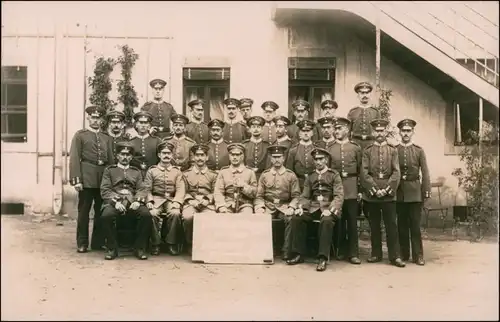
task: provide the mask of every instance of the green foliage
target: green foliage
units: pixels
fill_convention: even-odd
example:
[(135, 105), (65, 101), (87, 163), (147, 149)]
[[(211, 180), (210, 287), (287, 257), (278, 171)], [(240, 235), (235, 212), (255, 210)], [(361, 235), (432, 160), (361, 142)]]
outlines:
[(479, 141), (479, 132), (470, 130), (471, 140), (468, 144), (477, 143), (463, 147), (460, 153), (460, 159), (464, 164), (464, 168), (455, 168), (452, 173), (458, 180), (458, 185), (467, 193), (467, 204), (471, 210), (471, 220), (477, 223), (486, 223), (488, 227), (496, 232), (498, 231), (498, 204), (499, 182), (498, 147), (498, 127), (490, 124), (484, 127), (482, 145), (477, 144)]
[(124, 113), (126, 117), (125, 121), (129, 127), (132, 123), (133, 112), (134, 108), (139, 105), (138, 100), (137, 93), (134, 88), (131, 82), (132, 74), (132, 70), (136, 62), (139, 57), (139, 55), (134, 52), (134, 50), (127, 45), (124, 45), (120, 47), (122, 54), (117, 60), (122, 68), (121, 73), (122, 79), (118, 83), (118, 90), (119, 94), (118, 101), (123, 104), (124, 108)]
[[(88, 84), (91, 88), (92, 92), (90, 95), (89, 100), (91, 104), (96, 106), (103, 107), (108, 111), (113, 108), (116, 103), (109, 98), (109, 93), (112, 88), (112, 83), (110, 77), (115, 65), (116, 65), (116, 61), (112, 58), (99, 57), (96, 61), (94, 69), (94, 75), (88, 78)], [(103, 124), (103, 129), (106, 128), (106, 124)]]
[(393, 94), (391, 89), (386, 89), (378, 87), (379, 98), (378, 103), (375, 107), (379, 110), (381, 114), (381, 118), (389, 121), (388, 132), (388, 140), (391, 143), (396, 143), (396, 141), (399, 141), (399, 137), (397, 128), (392, 124), (391, 115), (391, 98)]

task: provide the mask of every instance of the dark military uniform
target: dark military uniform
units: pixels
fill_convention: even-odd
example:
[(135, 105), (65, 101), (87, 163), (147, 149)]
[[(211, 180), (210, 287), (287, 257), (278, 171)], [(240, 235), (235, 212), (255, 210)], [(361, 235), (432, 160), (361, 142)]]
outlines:
[(301, 143), (292, 146), (289, 151), (288, 157), (286, 163), (286, 167), (291, 170), (297, 175), (301, 189), (303, 188), (305, 179), (306, 179), (308, 174), (312, 172), (315, 168), (313, 160), (310, 153), (314, 150), (315, 146), (311, 141), (310, 144), (305, 145)]
[(362, 107), (358, 106), (350, 110), (347, 116), (348, 119), (352, 122), (351, 139), (357, 143), (363, 149), (374, 142), (374, 138), (372, 134), (372, 130), (370, 124), (370, 122), (376, 119), (380, 118), (380, 111), (373, 107)]
[(175, 148), (174, 153), (174, 157), (175, 165), (179, 167), (183, 171), (190, 167), (190, 149), (197, 143), (190, 138), (186, 136), (178, 137), (174, 135), (170, 138), (165, 140), (173, 144)]
[(267, 149), (271, 144), (261, 139), (257, 141), (252, 139), (246, 140), (243, 143), (245, 147), (245, 165), (250, 168), (255, 172), (257, 180), (258, 180), (262, 172), (270, 167), (270, 162), (267, 153)]
[(247, 128), (243, 123), (234, 121), (235, 122), (231, 122), (228, 120), (225, 124), (225, 125), (223, 129), (223, 140), (229, 143), (240, 143), (247, 139), (248, 137), (248, 133)]
[(315, 142), (314, 143), (315, 146), (326, 150), (330, 152), (336, 141), (333, 137), (329, 139), (322, 138), (322, 139)]
[[(71, 143), (69, 168), (70, 172), (70, 184), (74, 186), (77, 184), (83, 184), (83, 189), (78, 194), (78, 208), (77, 231), (77, 248), (87, 248), (89, 241), (89, 217), (90, 209), (94, 202), (94, 216), (91, 243), (91, 249), (101, 249), (104, 243), (103, 237), (100, 229), (99, 222), (101, 215), (102, 198), (100, 192), (100, 185), (105, 167), (114, 163), (114, 157), (113, 153), (112, 142), (107, 134), (93, 129), (84, 129), (75, 133)], [(86, 109), (88, 114), (98, 114), (102, 117), (103, 111), (93, 106)]]
[[(273, 120), (269, 121), (266, 121), (263, 126), (262, 136), (264, 140), (270, 143), (274, 142), (276, 139), (276, 126)], [(266, 102), (262, 103), (261, 108), (265, 111), (269, 111), (270, 113), (274, 113), (279, 107), (280, 106), (276, 103), (272, 101), (264, 101)]]
[(112, 149), (114, 157), (114, 162), (116, 163), (117, 146), (119, 143), (128, 142), (130, 139), (130, 135), (126, 133), (123, 130), (119, 135), (115, 135), (109, 131), (107, 133), (110, 138), (112, 145)]
[[(294, 123), (287, 128), (287, 133), (290, 138), (292, 142), (292, 145), (296, 144), (300, 141), (299, 136), (299, 132), (300, 130), (296, 123)], [(311, 139), (313, 142), (317, 141), (321, 138), (321, 134), (319, 128), (315, 125), (313, 128), (313, 134)]]
[(148, 112), (153, 116), (152, 122), (152, 126), (157, 127), (158, 131), (155, 135), (161, 138), (165, 137), (169, 133), (170, 125), (170, 117), (177, 114), (172, 105), (164, 101), (151, 101), (144, 104), (141, 108), (141, 110)]
[(157, 148), (161, 140), (158, 137), (147, 134), (143, 136), (137, 136), (130, 140), (134, 149), (134, 156), (131, 162), (131, 165), (137, 168), (141, 169), (143, 176), (145, 176), (147, 169), (152, 166), (158, 163), (159, 161), (157, 152)]
[(192, 121), (186, 125), (186, 136), (190, 138), (198, 144), (205, 143), (209, 142), (209, 130), (207, 124), (203, 122), (197, 123)]
[[(102, 225), (105, 235), (107, 248), (111, 251), (116, 251), (118, 247), (117, 238), (117, 230), (115, 225), (115, 221), (130, 220), (137, 221), (137, 233), (134, 246), (136, 250), (145, 250), (150, 236), (152, 221), (151, 215), (144, 203), (136, 210), (130, 209), (130, 205), (137, 200), (136, 193), (142, 183), (142, 174), (140, 170), (134, 167), (118, 164), (107, 167), (104, 172), (101, 187), (101, 195), (104, 201), (102, 216)], [(123, 204), (127, 210), (124, 214), (126, 218), (114, 207), (117, 202)]]
[(207, 165), (210, 170), (219, 171), (221, 168), (229, 166), (230, 162), (228, 153), (227, 148), (229, 144), (222, 139), (219, 141), (214, 141), (212, 140), (207, 144), (209, 148)]
[[(389, 260), (393, 263), (396, 259), (400, 260), (396, 213), (396, 192), (400, 179), (400, 170), (397, 149), (385, 141), (380, 144), (376, 142), (365, 149), (362, 154), (362, 162), (361, 183), (364, 189), (363, 199), (367, 204), (369, 212), (369, 219), (371, 231), (371, 244), (373, 261), (378, 261), (382, 259), (381, 220), (382, 215), (387, 236), (387, 244), (389, 255)], [(384, 190), (386, 195), (382, 197), (377, 197), (376, 192), (380, 189)], [(377, 123), (375, 119), (372, 124)]]

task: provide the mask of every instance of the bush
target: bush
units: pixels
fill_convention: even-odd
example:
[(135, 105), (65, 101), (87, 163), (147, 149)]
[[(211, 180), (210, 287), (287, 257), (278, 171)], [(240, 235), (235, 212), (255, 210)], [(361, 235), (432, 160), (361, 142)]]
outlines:
[[(89, 98), (90, 104), (105, 108), (106, 112), (113, 108), (116, 103), (109, 98), (109, 93), (112, 88), (112, 83), (110, 77), (115, 65), (116, 65), (116, 61), (112, 58), (99, 57), (96, 61), (94, 69), (94, 76), (88, 77), (88, 83), (92, 90)], [(107, 122), (102, 122), (102, 128), (104, 131), (107, 127)]]
[(139, 57), (138, 54), (135, 54), (133, 49), (126, 45), (120, 47), (122, 54), (118, 59), (118, 64), (119, 62), (122, 68), (121, 72), (122, 78), (118, 83), (118, 88), (119, 94), (118, 101), (123, 104), (124, 108), (125, 120), (127, 126), (131, 126), (134, 112), (134, 108), (139, 105), (138, 100), (137, 93), (134, 88), (131, 82), (132, 72), (133, 67)]

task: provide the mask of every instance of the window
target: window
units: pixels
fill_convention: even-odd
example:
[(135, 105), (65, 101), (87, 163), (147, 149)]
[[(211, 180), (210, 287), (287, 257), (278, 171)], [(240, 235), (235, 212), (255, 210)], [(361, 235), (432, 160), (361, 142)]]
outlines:
[[(478, 143), (477, 137), (473, 134), (479, 132), (479, 104), (478, 100), (473, 102), (465, 103), (460, 104), (456, 102), (454, 104), (454, 145), (458, 146), (476, 144)], [(483, 121), (482, 125), (485, 136), (482, 141), (491, 143), (498, 142), (498, 113), (496, 108), (491, 104), (483, 100)]]
[(289, 62), (288, 76), (289, 82), (289, 117), (293, 122), (293, 109), (291, 105), (296, 99), (303, 99), (307, 101), (311, 104), (311, 110), (308, 118), (316, 121), (320, 116), (320, 106), (321, 102), (327, 99), (334, 99), (335, 67), (335, 59), (331, 58), (313, 57), (314, 58), (290, 57)]
[(223, 101), (229, 97), (230, 83), (230, 68), (183, 68), (183, 75), (184, 101), (183, 113), (190, 119), (190, 109), (187, 105), (189, 102), (195, 99), (203, 99), (207, 104), (205, 109), (204, 120), (208, 122), (211, 119), (217, 118), (223, 120), (225, 120)]
[(18, 143), (27, 142), (27, 66), (2, 66), (1, 77), (1, 141), (8, 142)]

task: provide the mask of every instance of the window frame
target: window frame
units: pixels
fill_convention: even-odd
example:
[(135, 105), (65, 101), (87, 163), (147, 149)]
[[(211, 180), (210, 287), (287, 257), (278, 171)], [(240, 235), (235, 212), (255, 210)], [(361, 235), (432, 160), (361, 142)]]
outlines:
[[(0, 133), (1, 137), (0, 139), (2, 143), (6, 143), (10, 145), (15, 144), (22, 144), (24, 145), (28, 143), (28, 135), (29, 121), (27, 107), (28, 109), (29, 95), (28, 89), (29, 76), (28, 65), (23, 65), (8, 64), (0, 66), (2, 67), (1, 76), (1, 86), (7, 89), (7, 85), (25, 85), (26, 89), (26, 104), (22, 105), (18, 105), (8, 104), (8, 90), (4, 92), (5, 97), (2, 97), (2, 102), (0, 102), (1, 110), (1, 115), (6, 118), (5, 127), (6, 133)], [(9, 115), (25, 115), (26, 131), (25, 133), (17, 134), (9, 133), (9, 128), (8, 123)], [(26, 77), (22, 79), (12, 78), (5, 77), (6, 73), (3, 71), (9, 68), (22, 68), (26, 70)], [(11, 140), (13, 138), (24, 138), (23, 141)]]
[[(203, 87), (203, 98), (206, 103), (210, 100), (206, 99), (210, 97), (210, 88), (218, 88), (223, 87), (227, 88), (228, 94), (230, 98), (230, 79), (224, 80), (201, 80), (183, 79), (183, 85), (182, 83), (183, 93), (183, 108), (182, 112), (185, 116), (189, 113), (188, 108), (186, 98), (187, 100), (188, 93), (187, 89), (190, 87)], [(204, 111), (204, 120), (206, 121), (210, 120), (210, 108), (206, 108)]]
[[(327, 88), (331, 89), (332, 99), (335, 100), (335, 79), (327, 81), (323, 80), (320, 81), (316, 80), (294, 80), (288, 79), (288, 88), (287, 99), (289, 100), (288, 105), (288, 116), (291, 121), (294, 122), (293, 110), (292, 105), (293, 101), (290, 101), (290, 87), (308, 87), (308, 101), (311, 106), (308, 116), (309, 119), (314, 120), (315, 118), (313, 105), (314, 91), (316, 89)], [(334, 74), (336, 69), (331, 69)], [(289, 68), (288, 70), (293, 69)]]

